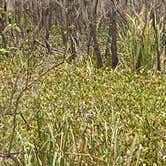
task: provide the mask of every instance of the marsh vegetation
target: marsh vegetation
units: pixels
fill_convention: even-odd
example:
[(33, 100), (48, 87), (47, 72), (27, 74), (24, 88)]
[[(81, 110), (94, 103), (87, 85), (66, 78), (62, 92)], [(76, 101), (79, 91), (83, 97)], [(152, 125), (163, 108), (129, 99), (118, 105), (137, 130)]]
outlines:
[(130, 0), (126, 1), (96, 0), (31, 0), (27, 1), (19, 0), (0, 0), (0, 165), (37, 166), (98, 165), (136, 166), (143, 165), (156, 165), (163, 166), (166, 162), (166, 75), (166, 15), (165, 11), (166, 5), (166, 0), (144, 1)]

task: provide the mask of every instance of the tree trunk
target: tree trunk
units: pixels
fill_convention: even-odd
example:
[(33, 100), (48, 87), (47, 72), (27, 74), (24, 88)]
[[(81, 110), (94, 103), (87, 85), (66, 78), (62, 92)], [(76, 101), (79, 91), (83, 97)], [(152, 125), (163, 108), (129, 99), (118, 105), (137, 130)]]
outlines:
[(89, 5), (88, 9), (89, 9), (88, 13), (89, 23), (89, 28), (90, 34), (92, 37), (93, 42), (93, 46), (96, 57), (96, 66), (97, 68), (101, 68), (103, 65), (101, 53), (97, 37), (96, 24), (96, 16), (97, 10), (98, 0), (96, 0), (92, 1)]
[(117, 66), (119, 62), (118, 58), (117, 49), (117, 32), (116, 17), (116, 9), (114, 5), (110, 10), (109, 13), (109, 18), (110, 22), (109, 29), (109, 37), (110, 37), (112, 42), (111, 43), (112, 63), (112, 69), (115, 69)]

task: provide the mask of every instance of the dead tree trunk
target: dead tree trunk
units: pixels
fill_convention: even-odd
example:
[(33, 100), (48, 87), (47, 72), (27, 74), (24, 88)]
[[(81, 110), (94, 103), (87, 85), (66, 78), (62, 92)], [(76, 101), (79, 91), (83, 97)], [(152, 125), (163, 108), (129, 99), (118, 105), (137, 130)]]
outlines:
[[(3, 5), (5, 5), (3, 7), (4, 13), (2, 13), (2, 16), (0, 20), (0, 32), (2, 39), (2, 47), (5, 49), (7, 49), (7, 43), (6, 39), (5, 34), (2, 33), (6, 26), (6, 22), (7, 20), (6, 19), (7, 15), (6, 17), (7, 7), (7, 1), (5, 0), (4, 1)], [(6, 51), (5, 55), (8, 56), (8, 54)]]
[(49, 42), (50, 33), (51, 29), (52, 21), (52, 14), (53, 10), (52, 5), (52, 0), (49, 0), (48, 7), (46, 10), (46, 28), (45, 41), (46, 47), (49, 55), (51, 52), (51, 48)]
[(96, 0), (92, 1), (90, 4), (89, 2), (88, 10), (89, 26), (90, 35), (92, 36), (93, 44), (94, 51), (96, 56), (96, 66), (97, 68), (101, 68), (103, 65), (101, 53), (97, 37), (96, 22), (96, 14), (97, 10), (98, 0)]
[(159, 40), (158, 37), (158, 31), (156, 25), (156, 15), (154, 9), (152, 11), (152, 23), (154, 31), (155, 35), (154, 33), (155, 37), (156, 50), (157, 58), (157, 70), (160, 71), (161, 71), (160, 55), (160, 53), (158, 41)]
[(115, 6), (111, 6), (113, 7), (109, 10), (108, 16), (109, 14), (109, 36), (111, 39), (111, 51), (112, 55), (111, 53), (112, 57), (112, 69), (115, 69), (117, 66), (119, 62), (117, 51), (117, 31), (116, 16), (117, 12)]
[(76, 46), (75, 48), (76, 40), (75, 42), (76, 36), (76, 32), (75, 17), (76, 17), (75, 14), (76, 14), (75, 11), (75, 2), (72, 0), (68, 0), (68, 5), (67, 20), (67, 24), (69, 25), (67, 25), (69, 37), (70, 42), (70, 46), (71, 60), (75, 60), (76, 56)]

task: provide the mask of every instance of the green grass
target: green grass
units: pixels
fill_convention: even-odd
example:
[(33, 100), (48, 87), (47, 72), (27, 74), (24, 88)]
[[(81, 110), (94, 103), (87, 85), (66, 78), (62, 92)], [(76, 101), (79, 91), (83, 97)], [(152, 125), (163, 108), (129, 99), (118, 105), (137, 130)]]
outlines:
[[(16, 118), (16, 130), (14, 136), (14, 140), (11, 152), (20, 152), (16, 155), (13, 155), (17, 161), (26, 166), (33, 166), (80, 165), (144, 165), (164, 165), (164, 158), (166, 147), (166, 118), (166, 77), (164, 74), (148, 72), (142, 72), (138, 74), (127, 70), (123, 71), (118, 70), (113, 72), (107, 69), (96, 70), (88, 60), (83, 66), (76, 66), (66, 63), (50, 72), (42, 77), (26, 90), (19, 102), (17, 112), (21, 112), (26, 121), (18, 114)], [(27, 61), (24, 57), (12, 57), (5, 59), (1, 58), (0, 67), (0, 104), (1, 108), (0, 119), (0, 153), (7, 154), (9, 149), (10, 140), (13, 127), (13, 115), (7, 115), (13, 113), (16, 106), (16, 100), (19, 94), (25, 85)], [(44, 63), (36, 67), (32, 67), (36, 63), (40, 63), (43, 58), (37, 58), (30, 62), (30, 71), (31, 75), (30, 82), (35, 79), (51, 66), (49, 58), (43, 57)], [(9, 158), (0, 157), (0, 165), (12, 165), (16, 164)], [(95, 117), (90, 119), (87, 113), (92, 113)], [(16, 78), (18, 78), (17, 86), (14, 86)], [(12, 91), (13, 87), (15, 87), (15, 91)]]

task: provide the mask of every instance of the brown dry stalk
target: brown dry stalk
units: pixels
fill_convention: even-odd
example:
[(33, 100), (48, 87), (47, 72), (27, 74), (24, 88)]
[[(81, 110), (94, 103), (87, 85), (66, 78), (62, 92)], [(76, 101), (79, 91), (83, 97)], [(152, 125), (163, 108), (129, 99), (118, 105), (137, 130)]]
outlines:
[[(68, 152), (64, 152), (65, 155), (79, 156), (92, 158), (99, 161), (106, 163), (106, 161), (101, 157), (96, 156), (88, 153), (76, 153)], [(6, 154), (0, 153), (0, 157), (3, 158), (11, 158), (11, 156), (20, 155), (31, 153), (40, 153), (41, 151), (21, 151), (19, 152), (11, 152), (10, 154)], [(42, 150), (42, 153), (47, 154), (49, 154), (47, 152), (43, 152)], [(59, 153), (61, 153), (60, 151)]]

